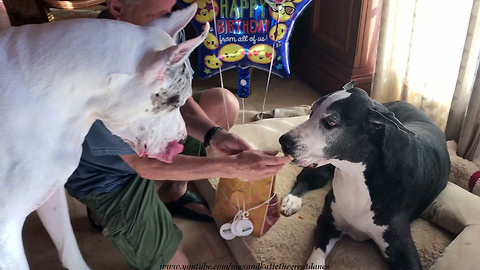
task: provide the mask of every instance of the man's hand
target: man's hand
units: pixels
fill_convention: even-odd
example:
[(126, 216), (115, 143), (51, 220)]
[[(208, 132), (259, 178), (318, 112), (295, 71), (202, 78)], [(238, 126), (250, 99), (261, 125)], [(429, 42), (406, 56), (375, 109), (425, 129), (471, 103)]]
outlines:
[(246, 150), (254, 150), (251, 146), (236, 134), (230, 133), (224, 130), (220, 130), (214, 134), (210, 142), (210, 146), (218, 152), (222, 156), (238, 154)]
[(248, 150), (237, 154), (234, 158), (233, 167), (235, 170), (233, 177), (242, 179), (255, 180), (259, 180), (275, 175), (284, 165), (286, 163), (290, 161), (290, 157), (276, 157), (277, 151), (262, 151)]

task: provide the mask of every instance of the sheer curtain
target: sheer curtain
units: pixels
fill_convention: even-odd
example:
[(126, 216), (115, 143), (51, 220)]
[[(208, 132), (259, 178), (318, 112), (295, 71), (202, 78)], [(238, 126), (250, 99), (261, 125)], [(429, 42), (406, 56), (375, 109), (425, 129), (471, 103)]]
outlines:
[(471, 160), (480, 157), (480, 78), (479, 68), (480, 54), (480, 0), (475, 0), (473, 6), (470, 18), (468, 31), (459, 74), (452, 102), (446, 130), (445, 131), (448, 139), (452, 139), (458, 142), (458, 155)]
[[(467, 149), (475, 148), (462, 153), (462, 139), (461, 135), (474, 141), (472, 133), (478, 132), (478, 107), (469, 104), (475, 103), (476, 92), (480, 82), (475, 80), (480, 50), (480, 39), (479, 12), (480, 0), (384, 0), (380, 30), (376, 66), (371, 97), (381, 102), (404, 100), (414, 105), (426, 113), (441, 129), (446, 131), (447, 137), (457, 140), (459, 144), (459, 155), (465, 156), (468, 151), (473, 151), (472, 158), (478, 146), (479, 134), (476, 138), (477, 143), (469, 142)], [(472, 129), (471, 121), (477, 123), (477, 127)]]

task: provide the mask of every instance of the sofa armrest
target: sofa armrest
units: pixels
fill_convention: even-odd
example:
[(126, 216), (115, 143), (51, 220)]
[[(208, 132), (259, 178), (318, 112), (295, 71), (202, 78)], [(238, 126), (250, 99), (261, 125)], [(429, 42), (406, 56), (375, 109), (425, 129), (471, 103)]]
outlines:
[(480, 225), (468, 225), (455, 239), (450, 245), (445, 248), (444, 252), (431, 267), (430, 270), (440, 270), (463, 269), (479, 269), (478, 251), (480, 250)]
[(454, 184), (449, 182), (447, 186), (425, 211), (422, 215), (423, 218), (431, 221), (455, 234), (460, 234), (466, 226), (473, 225), (480, 225), (480, 197), (477, 196), (465, 190)]

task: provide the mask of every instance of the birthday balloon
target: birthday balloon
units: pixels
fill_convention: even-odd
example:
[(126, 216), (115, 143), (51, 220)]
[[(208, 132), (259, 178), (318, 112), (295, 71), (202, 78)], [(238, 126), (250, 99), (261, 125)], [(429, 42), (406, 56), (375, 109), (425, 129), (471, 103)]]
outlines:
[(256, 68), (269, 71), (272, 64), (272, 73), (284, 78), (290, 76), (289, 55), (289, 40), (296, 20), (312, 0), (177, 0), (178, 5), (183, 9), (193, 3), (197, 4), (197, 10), (192, 23), (197, 32), (201, 33), (206, 22), (209, 22), (211, 26), (210, 31), (203, 44), (198, 47), (198, 66), (197, 75), (201, 78), (207, 78), (217, 74), (220, 70), (224, 71), (233, 68), (238, 68), (239, 72), (238, 86), (239, 84), (238, 95), (242, 97), (249, 97), (249, 74), (248, 69), (252, 66)]

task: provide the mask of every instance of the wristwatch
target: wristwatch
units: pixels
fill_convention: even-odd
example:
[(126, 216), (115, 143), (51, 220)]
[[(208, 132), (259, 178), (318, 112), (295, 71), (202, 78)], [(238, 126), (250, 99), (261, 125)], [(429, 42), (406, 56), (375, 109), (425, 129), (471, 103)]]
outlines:
[(217, 126), (209, 129), (204, 137), (204, 147), (206, 147), (210, 146), (210, 142), (213, 136), (217, 131), (222, 130), (222, 128)]

